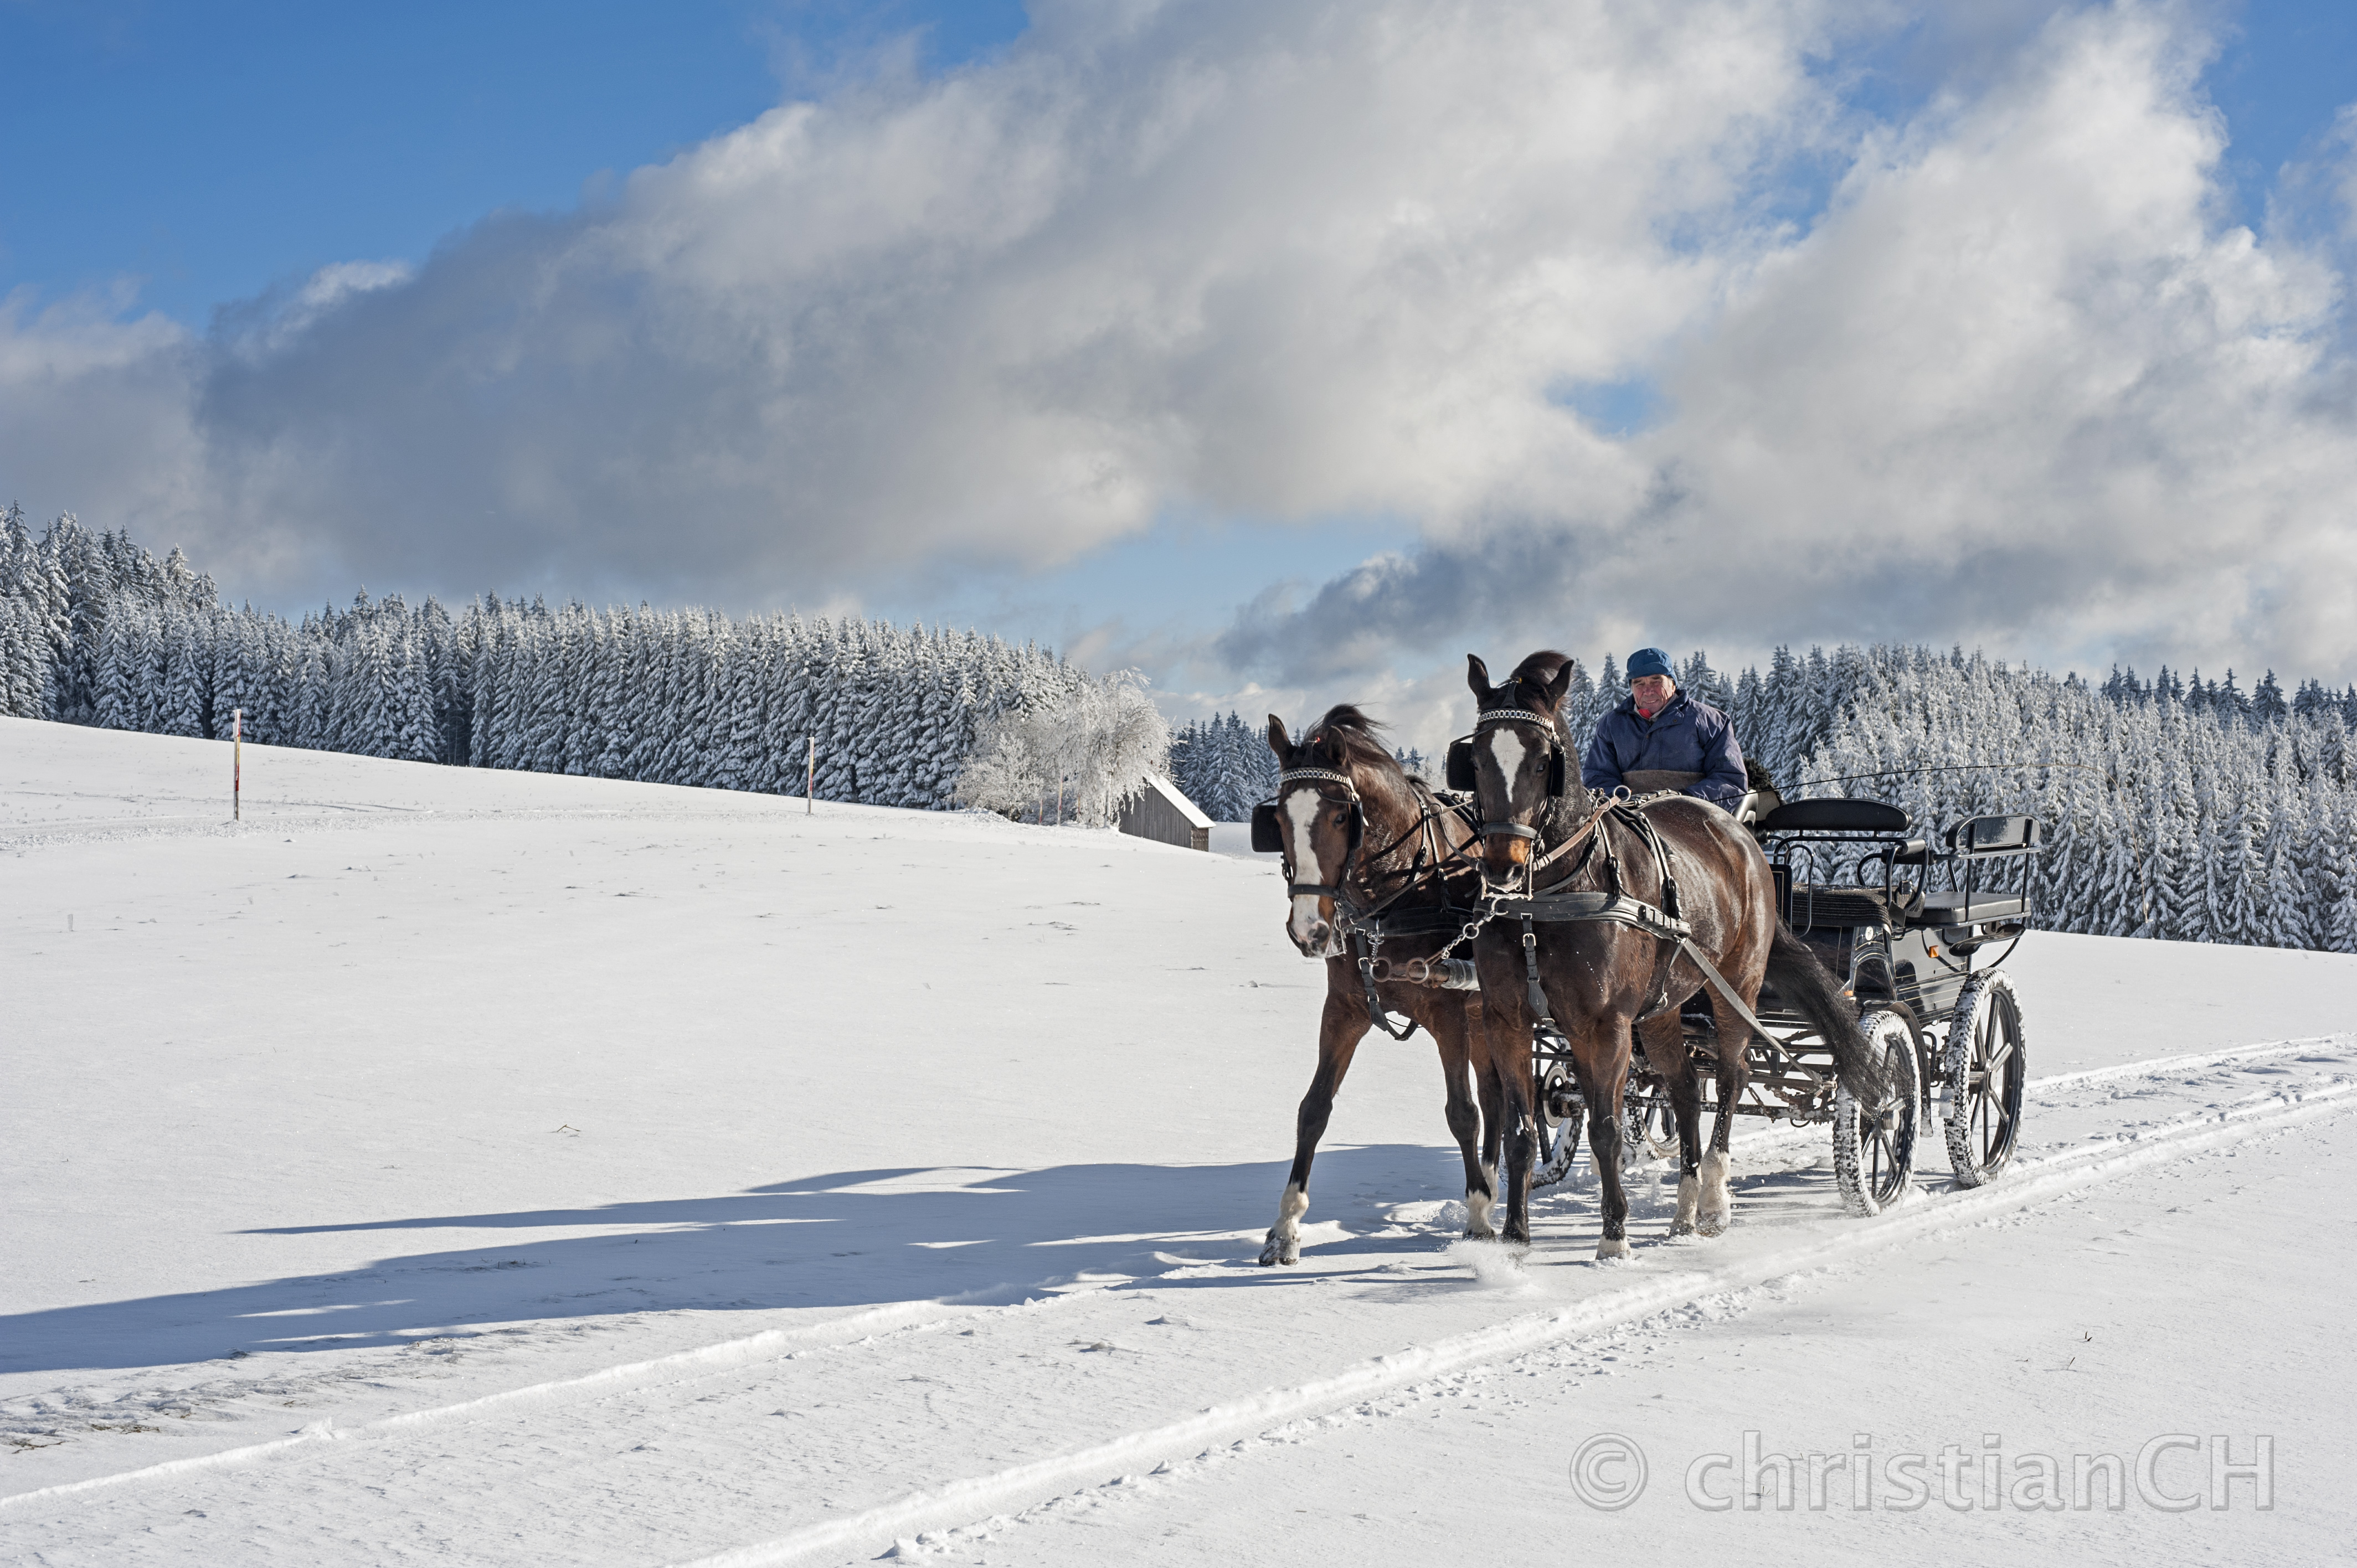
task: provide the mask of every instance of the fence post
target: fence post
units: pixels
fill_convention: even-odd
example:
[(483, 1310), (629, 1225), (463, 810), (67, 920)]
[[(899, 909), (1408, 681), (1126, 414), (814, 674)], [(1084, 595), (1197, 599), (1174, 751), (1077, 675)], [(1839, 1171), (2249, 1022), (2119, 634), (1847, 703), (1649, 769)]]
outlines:
[(242, 821), (242, 708), (233, 708), (232, 720), (233, 768), (232, 795), (233, 800), (233, 821)]
[(813, 736), (807, 738), (808, 749), (806, 763), (806, 816), (813, 813), (814, 785), (815, 739)]

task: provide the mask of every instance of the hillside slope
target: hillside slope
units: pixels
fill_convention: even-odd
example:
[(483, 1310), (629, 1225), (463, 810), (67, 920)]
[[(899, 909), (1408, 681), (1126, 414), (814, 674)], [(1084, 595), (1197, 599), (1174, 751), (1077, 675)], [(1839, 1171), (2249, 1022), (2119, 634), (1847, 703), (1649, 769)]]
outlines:
[[(1949, 1192), (1929, 1151), (1919, 1200), (1870, 1223), (1841, 1218), (1818, 1131), (1757, 1131), (1740, 1146), (1737, 1230), (1716, 1242), (1668, 1242), (1662, 1178), (1641, 1180), (1631, 1265), (1598, 1268), (1586, 1175), (1542, 1199), (1527, 1260), (1453, 1243), (1457, 1176), (1428, 1044), (1363, 1047), (1318, 1166), (1302, 1267), (1251, 1266), (1280, 1187), (1324, 979), (1284, 943), (1275, 874), (1250, 859), (957, 816), (247, 748), (245, 822), (226, 823), (226, 746), (0, 720), (0, 903), (8, 961), (0, 1421), (19, 1448), (0, 1469), (0, 1530), (23, 1562), (854, 1562), (887, 1550), (993, 1561), (1430, 1559), (1440, 1550), (1645, 1552), (1749, 1540), (1762, 1520), (1685, 1501), (1687, 1463), (1760, 1432), (1770, 1452), (1909, 1451), (2127, 1451), (2171, 1432), (2276, 1439), (2276, 1506), (2175, 1514), (2133, 1498), (2126, 1512), (1796, 1508), (1772, 1525), (1795, 1555), (1867, 1558), (1948, 1529), (2038, 1562), (2201, 1548), (2251, 1561), (2315, 1561), (2335, 1550), (2352, 1374), (2330, 1349), (2353, 1270), (2337, 1213), (2351, 1192), (2357, 959), (2034, 935), (2014, 958), (2038, 1079), (2018, 1172), (1983, 1194)], [(1623, 1434), (1652, 1455), (1647, 1494), (1621, 1513), (1581, 1508), (1565, 1466), (1596, 1434)], [(2171, 1487), (2202, 1456), (2168, 1450)]]

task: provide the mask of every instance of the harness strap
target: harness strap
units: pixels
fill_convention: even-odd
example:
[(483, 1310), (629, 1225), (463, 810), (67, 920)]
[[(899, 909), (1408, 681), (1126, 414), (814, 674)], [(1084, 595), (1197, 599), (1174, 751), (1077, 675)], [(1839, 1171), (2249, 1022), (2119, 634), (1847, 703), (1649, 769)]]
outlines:
[(1770, 1048), (1781, 1064), (1797, 1071), (1809, 1080), (1813, 1090), (1822, 1090), (1825, 1085), (1822, 1077), (1794, 1058), (1771, 1034), (1689, 940), (1680, 937), (1678, 945), (1700, 970), (1705, 977), (1738, 1013), (1747, 1025)]
[[(1372, 953), (1361, 951), (1356, 959), (1364, 991), (1367, 1009), (1373, 1023), (1393, 1039), (1405, 1042), (1414, 1035), (1418, 1026), (1413, 1018), (1408, 1018), (1405, 1029), (1394, 1029), (1388, 1012), (1381, 1001), (1373, 971)], [(1355, 948), (1360, 940), (1354, 932), (1351, 940)]]
[(1724, 997), (1781, 1064), (1802, 1074), (1816, 1090), (1824, 1088), (1824, 1079), (1791, 1055), (1691, 940), (1691, 924), (1656, 908), (1616, 894), (1573, 892), (1521, 900), (1497, 900), (1498, 913), (1517, 916), (1523, 926), (1523, 942), (1533, 1007), (1545, 1027), (1554, 1027), (1538, 979), (1533, 921), (1563, 922), (1603, 921), (1628, 925), (1674, 944), (1696, 966), (1707, 983)]
[[(1381, 945), (1387, 938), (1426, 934), (1450, 928), (1471, 912), (1447, 906), (1421, 906), (1383, 920), (1383, 913), (1413, 893), (1435, 885), (1443, 889), (1451, 872), (1469, 868), (1448, 867), (1437, 851), (1437, 818), (1458, 808), (1445, 807), (1429, 790), (1415, 785), (1421, 804), (1417, 820), (1381, 848), (1362, 855), (1354, 850), (1333, 885), (1287, 883), (1288, 897), (1313, 896), (1334, 900), (1336, 921), (1356, 958), (1367, 1010), (1372, 1023), (1394, 1040), (1407, 1041), (1419, 1026), (1412, 1017), (1396, 1029), (1380, 996), (1374, 970)], [(1372, 897), (1378, 879), (1400, 878), (1401, 886), (1369, 907), (1361, 907), (1351, 896), (1346, 886), (1354, 869)], [(1380, 870), (1374, 864), (1421, 834), (1414, 863), (1395, 870)], [(1358, 800), (1356, 788), (1347, 776), (1313, 768), (1286, 773), (1283, 780), (1339, 781)]]
[(1590, 819), (1562, 843), (1531, 863), (1528, 874), (1534, 878), (1537, 873), (1574, 849), (1588, 843), (1615, 803), (1609, 800), (1591, 815)]
[(1528, 1004), (1538, 1020), (1537, 1027), (1540, 1031), (1561, 1033), (1552, 1017), (1550, 1006), (1544, 994), (1535, 956), (1536, 942), (1532, 916), (1526, 914), (1522, 917), (1522, 946), (1525, 961)]

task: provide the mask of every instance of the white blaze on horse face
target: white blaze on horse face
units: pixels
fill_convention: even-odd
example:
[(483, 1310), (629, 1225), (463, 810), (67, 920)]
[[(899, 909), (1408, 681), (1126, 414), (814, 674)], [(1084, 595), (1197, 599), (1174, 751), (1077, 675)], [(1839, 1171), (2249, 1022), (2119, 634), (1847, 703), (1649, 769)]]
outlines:
[[(1316, 789), (1297, 789), (1285, 799), (1284, 809), (1291, 826), (1291, 845), (1294, 851), (1296, 881), (1304, 884), (1323, 885), (1329, 881), (1314, 843), (1313, 825), (1324, 802)], [(1309, 949), (1313, 933), (1325, 924), (1318, 908), (1320, 899), (1312, 894), (1294, 897), (1289, 929), (1297, 944)]]
[(1513, 808), (1512, 790), (1529, 746), (1518, 725), (1501, 725), (1491, 733), (1491, 747), (1508, 794), (1505, 805), (1510, 812)]

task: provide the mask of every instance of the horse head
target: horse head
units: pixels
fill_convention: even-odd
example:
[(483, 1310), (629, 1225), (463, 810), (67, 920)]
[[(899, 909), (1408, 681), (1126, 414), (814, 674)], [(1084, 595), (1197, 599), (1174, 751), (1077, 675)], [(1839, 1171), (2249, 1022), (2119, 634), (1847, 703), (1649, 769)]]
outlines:
[(1353, 706), (1343, 704), (1329, 710), (1296, 746), (1280, 717), (1268, 715), (1268, 743), (1281, 768), (1277, 798), (1261, 810), (1274, 819), (1275, 838), (1283, 850), (1290, 902), (1286, 935), (1306, 956), (1329, 959), (1343, 951), (1343, 937), (1336, 918), (1336, 903), (1359, 864), (1372, 816), (1379, 832), (1400, 811), (1406, 793), (1405, 775), (1375, 734), (1379, 727)]
[(1571, 682), (1575, 664), (1567, 656), (1548, 650), (1526, 657), (1502, 685), (1491, 686), (1484, 661), (1469, 653), (1468, 684), (1477, 700), (1476, 725), (1469, 746), (1480, 815), (1484, 875), (1494, 884), (1510, 881), (1532, 862), (1543, 819), (1571, 789), (1568, 749), (1559, 726), (1559, 708)]

